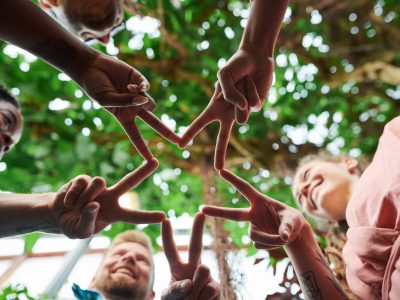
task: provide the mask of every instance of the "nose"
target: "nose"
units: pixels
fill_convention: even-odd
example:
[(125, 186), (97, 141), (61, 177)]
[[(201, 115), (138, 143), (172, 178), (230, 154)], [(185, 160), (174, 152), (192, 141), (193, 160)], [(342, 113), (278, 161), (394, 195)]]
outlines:
[(109, 43), (110, 39), (110, 33), (100, 38), (97, 39), (103, 44), (106, 45)]
[(125, 262), (127, 262), (131, 264), (136, 264), (136, 260), (134, 256), (130, 254), (125, 254), (122, 259)]

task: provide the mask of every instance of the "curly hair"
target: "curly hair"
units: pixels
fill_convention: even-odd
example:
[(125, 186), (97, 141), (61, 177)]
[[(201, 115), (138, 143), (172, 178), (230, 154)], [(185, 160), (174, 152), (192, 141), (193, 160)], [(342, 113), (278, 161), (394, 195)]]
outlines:
[(106, 28), (114, 25), (115, 18), (118, 11), (118, 7), (122, 4), (120, 0), (83, 0), (64, 0), (61, 2), (66, 16), (72, 24), (80, 24), (84, 25), (89, 28), (95, 30), (103, 30)]

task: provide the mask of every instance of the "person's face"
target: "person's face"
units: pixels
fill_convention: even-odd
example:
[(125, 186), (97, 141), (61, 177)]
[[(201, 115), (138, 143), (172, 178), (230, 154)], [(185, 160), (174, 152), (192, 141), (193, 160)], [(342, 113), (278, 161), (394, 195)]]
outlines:
[(0, 160), (2, 159), (3, 155), (9, 151), (19, 140), (21, 136), (22, 132), (22, 117), (19, 109), (14, 105), (8, 102), (4, 101), (0, 101)]
[(351, 196), (353, 186), (359, 177), (357, 173), (357, 161), (351, 158), (347, 158), (340, 162), (312, 161), (300, 167), (295, 175), (292, 188), (294, 196), (299, 206), (307, 213), (314, 217), (331, 220), (341, 220), (345, 219), (345, 213), (348, 202)]
[[(111, 37), (124, 28), (123, 17), (123, 13), (122, 6), (120, 1), (115, 1), (117, 12), (115, 16), (114, 21), (112, 25), (108, 26), (101, 30), (96, 30), (89, 28), (82, 23), (72, 24), (69, 20), (64, 11), (63, 7), (60, 5), (51, 5), (51, 6), (42, 3), (43, 6), (49, 9), (51, 13), (58, 21), (61, 24), (71, 32), (77, 36), (81, 39), (86, 43), (91, 44), (98, 42), (104, 45), (107, 45)], [(39, 0), (42, 2), (44, 0)]]
[(152, 277), (152, 265), (151, 254), (148, 249), (139, 243), (131, 242), (127, 242), (118, 245), (109, 252), (95, 277), (92, 285), (107, 296), (113, 299), (129, 299), (144, 300), (150, 296), (152, 289), (150, 281)]

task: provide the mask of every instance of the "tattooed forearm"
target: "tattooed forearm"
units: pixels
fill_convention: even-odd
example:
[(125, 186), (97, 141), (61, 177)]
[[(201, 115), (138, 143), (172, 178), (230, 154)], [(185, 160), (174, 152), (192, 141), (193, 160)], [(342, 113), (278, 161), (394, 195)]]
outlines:
[(303, 288), (303, 292), (305, 293), (306, 297), (306, 299), (319, 300), (323, 300), (323, 298), (321, 294), (321, 292), (318, 286), (313, 272), (309, 271), (300, 275), (300, 281)]
[(345, 293), (340, 285), (336, 279), (336, 278), (326, 261), (322, 254), (320, 253), (318, 253), (316, 259), (330, 272), (330, 277), (328, 278), (331, 282), (334, 287), (341, 295), (343, 299), (348, 299), (347, 295)]
[(50, 63), (59, 68), (63, 70), (67, 68), (71, 62), (75, 61), (77, 56), (77, 50), (66, 42), (62, 40), (46, 40), (33, 47), (28, 51), (30, 51), (38, 56), (43, 58)]

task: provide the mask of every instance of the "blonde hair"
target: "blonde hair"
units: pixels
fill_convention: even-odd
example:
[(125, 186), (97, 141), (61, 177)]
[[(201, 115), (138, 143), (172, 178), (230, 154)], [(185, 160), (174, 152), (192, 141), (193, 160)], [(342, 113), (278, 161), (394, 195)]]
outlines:
[(110, 250), (111, 250), (117, 246), (124, 243), (131, 242), (140, 244), (146, 248), (147, 248), (150, 253), (152, 254), (153, 250), (152, 244), (150, 239), (148, 235), (140, 231), (134, 230), (129, 230), (124, 232), (117, 235), (114, 239), (109, 249)]

